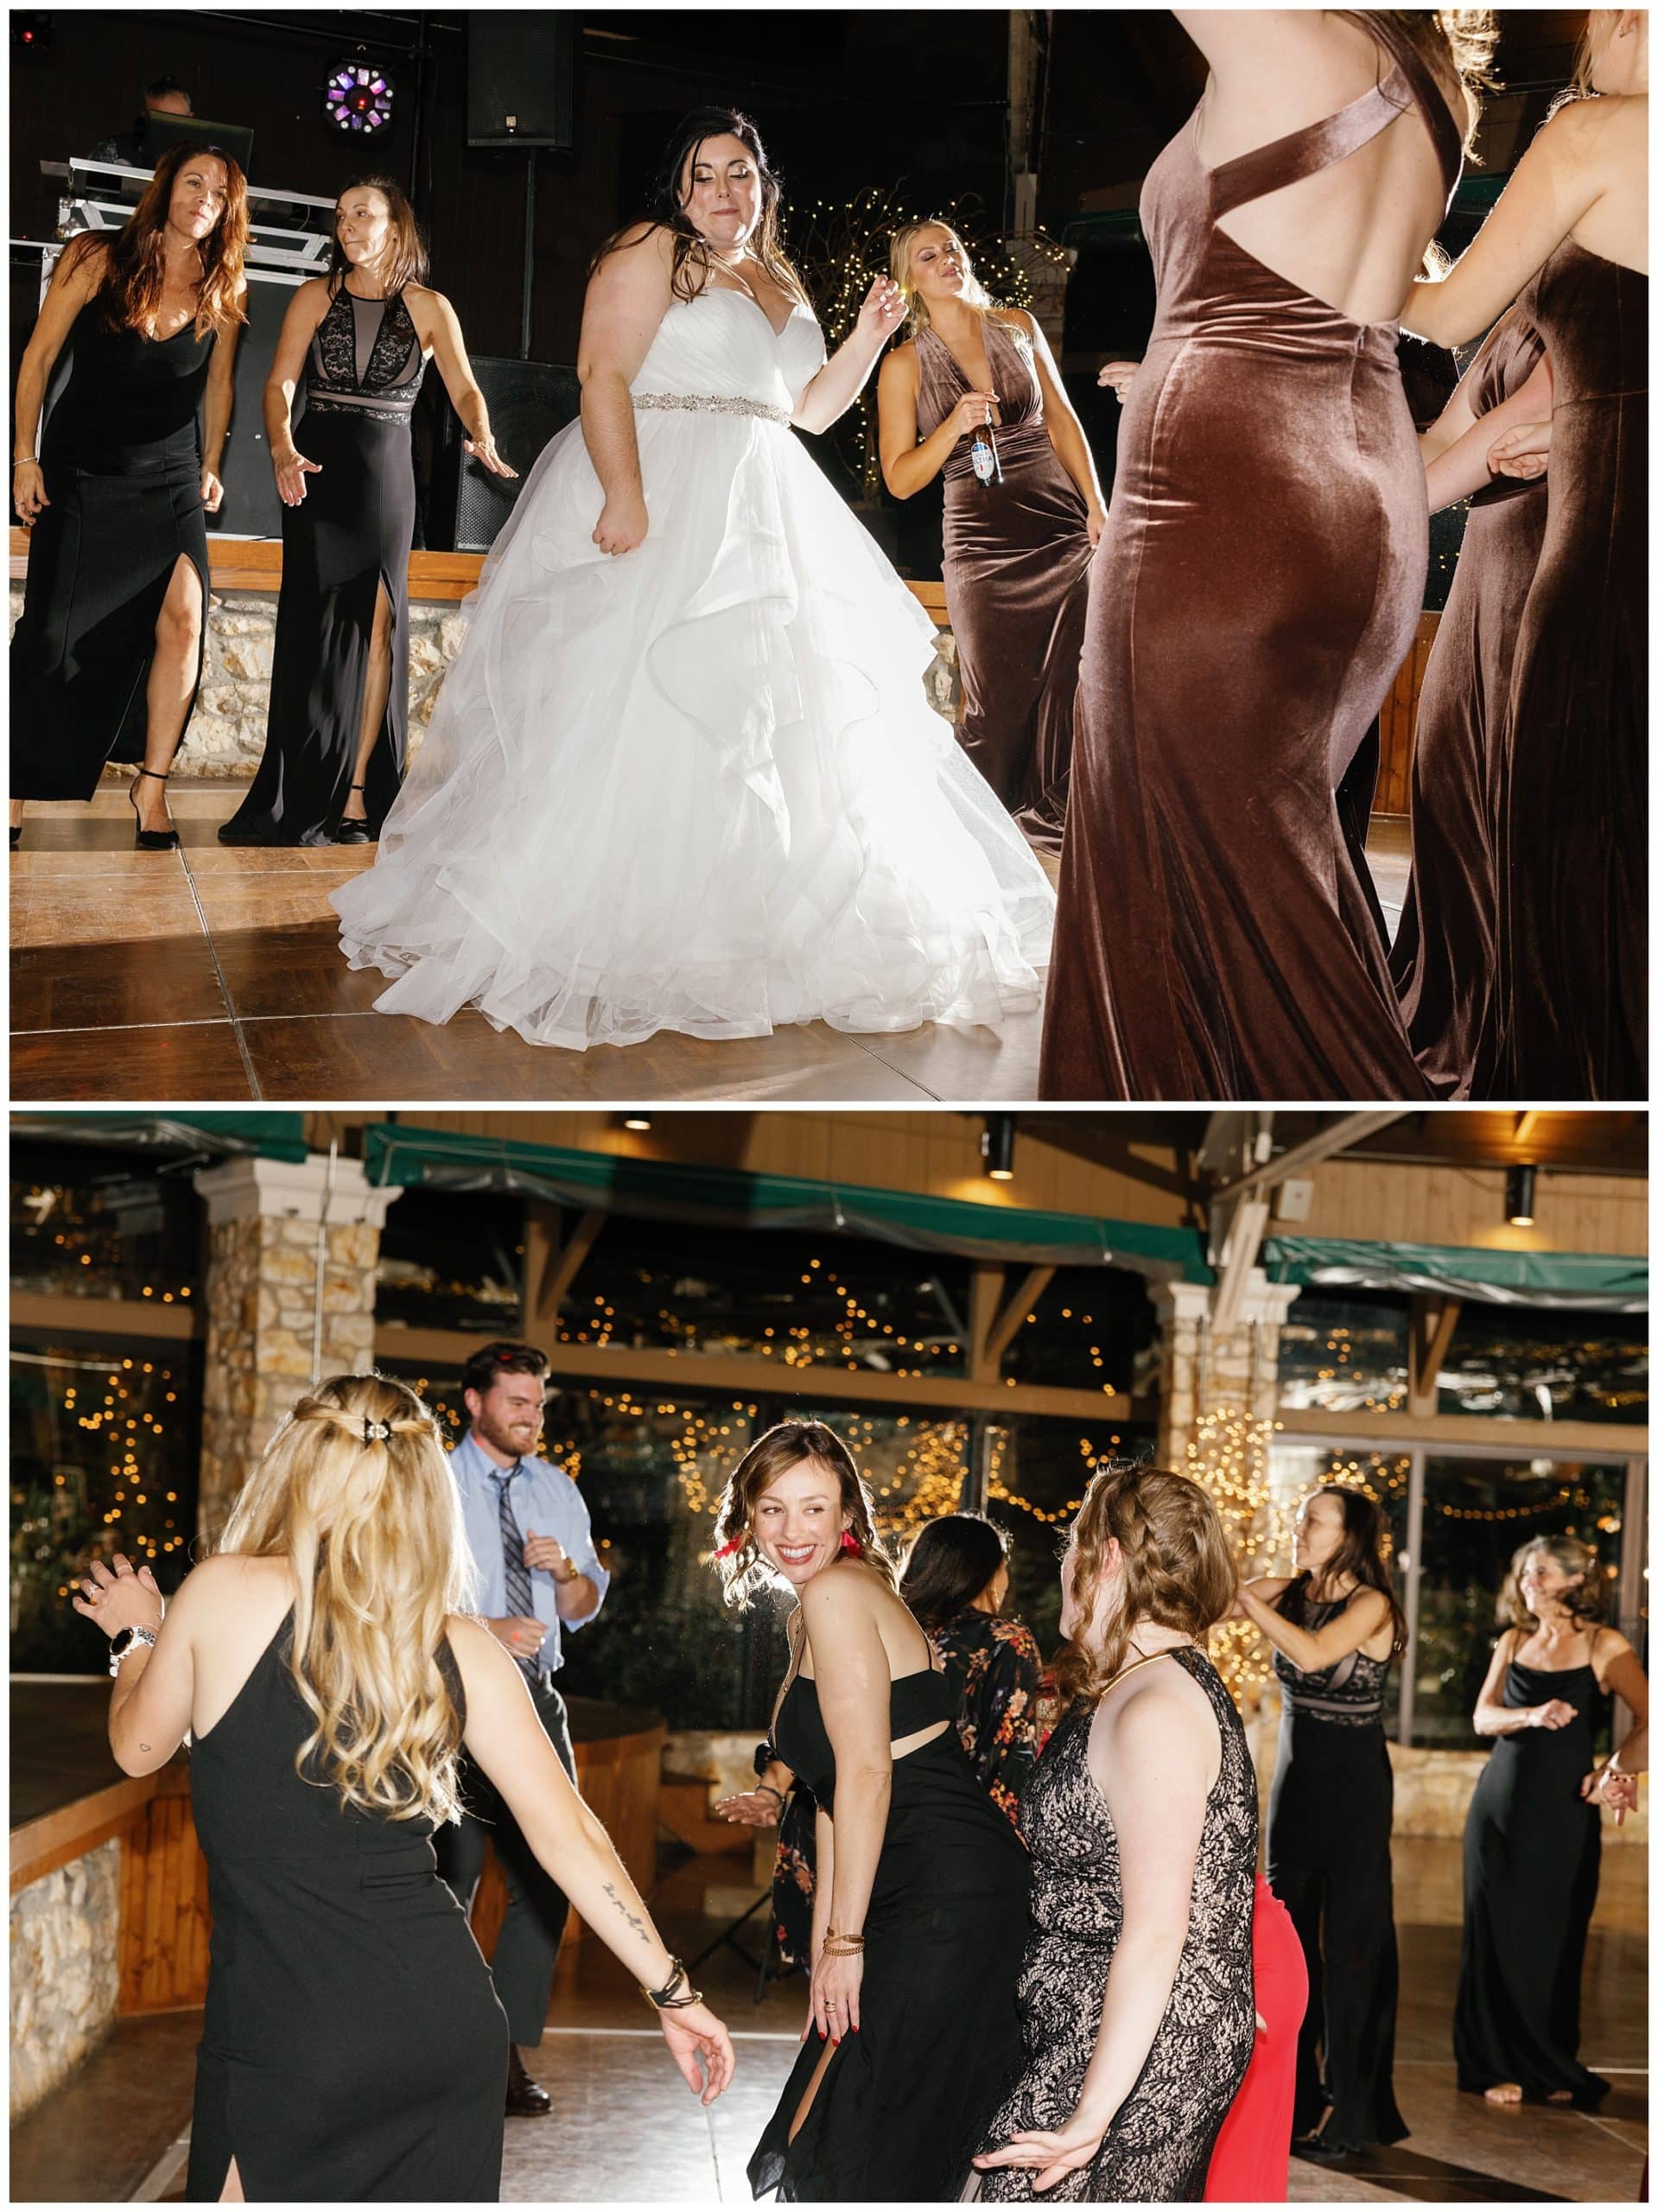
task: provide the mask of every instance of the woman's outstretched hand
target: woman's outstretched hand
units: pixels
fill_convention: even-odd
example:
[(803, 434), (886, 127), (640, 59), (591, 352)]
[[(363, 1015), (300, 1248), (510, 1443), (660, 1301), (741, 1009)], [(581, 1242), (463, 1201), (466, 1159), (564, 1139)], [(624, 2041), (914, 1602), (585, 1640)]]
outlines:
[(907, 309), (904, 295), (890, 276), (878, 276), (872, 283), (859, 312), (855, 328), (860, 336), (877, 338), (883, 343), (903, 320)]
[(1547, 474), (1552, 429), (1552, 419), (1539, 423), (1517, 425), (1495, 442), (1487, 454), (1487, 464), (1493, 474), (1500, 474), (1523, 480), (1534, 480)]
[(166, 1605), (149, 1566), (136, 1570), (124, 1554), (117, 1554), (111, 1567), (97, 1559), (91, 1563), (72, 1601), (74, 1611), (92, 1620), (111, 1639), (123, 1630), (133, 1626), (159, 1630)]
[(734, 2056), (728, 2032), (723, 2022), (706, 2005), (700, 2003), (692, 2005), (670, 2007), (658, 2012), (659, 2022), (671, 2053), (685, 2081), (705, 2107), (712, 2104), (729, 2084), (734, 2075)]
[(974, 2165), (982, 2171), (1007, 2166), (1034, 2171), (1032, 2190), (1042, 2193), (1069, 2174), (1092, 2164), (1104, 2140), (1104, 2130), (1093, 2131), (1074, 2116), (1064, 2129), (1057, 2132), (1029, 2131), (1014, 2134), (1004, 2146), (975, 2157)]
[(862, 1963), (861, 1954), (830, 1954), (824, 1951), (818, 1955), (813, 1968), (811, 1984), (811, 2018), (821, 2037), (837, 2044), (846, 2034), (859, 2031)]
[(489, 473), (511, 480), (516, 480), (518, 473), (505, 462), (496, 448), (492, 436), (486, 434), (481, 439), (463, 439), (463, 449), (468, 456), (473, 458)]
[(780, 1817), (781, 1808), (776, 1798), (767, 1792), (756, 1789), (726, 1797), (717, 1802), (713, 1808), (713, 1817), (733, 1823), (752, 1827), (776, 1826)]
[(1109, 387), (1113, 390), (1119, 404), (1122, 404), (1140, 365), (1138, 362), (1115, 361), (1104, 364), (1098, 372), (1097, 383), (1101, 388)]

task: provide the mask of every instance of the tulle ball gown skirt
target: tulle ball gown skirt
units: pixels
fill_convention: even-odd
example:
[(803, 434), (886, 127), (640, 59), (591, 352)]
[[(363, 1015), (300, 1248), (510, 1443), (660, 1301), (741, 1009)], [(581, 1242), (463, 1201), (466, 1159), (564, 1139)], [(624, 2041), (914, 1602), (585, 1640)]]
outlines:
[(335, 893), (346, 957), (395, 979), (378, 1006), (441, 1022), (467, 1005), (533, 1042), (569, 1048), (638, 1042), (665, 1028), (710, 1039), (766, 1035), (778, 1025), (821, 1019), (846, 1032), (905, 1031), (925, 1021), (991, 1024), (1036, 1003), (1051, 929), (1052, 896), (1041, 868), (923, 691), (934, 646), (926, 617), (789, 429), (765, 415), (670, 404), (636, 416), (651, 529), (639, 548), (612, 559), (591, 543), (603, 497), (576, 424), (543, 454), (470, 605), (472, 631), (446, 682), (429, 734), (383, 832), (378, 865)]

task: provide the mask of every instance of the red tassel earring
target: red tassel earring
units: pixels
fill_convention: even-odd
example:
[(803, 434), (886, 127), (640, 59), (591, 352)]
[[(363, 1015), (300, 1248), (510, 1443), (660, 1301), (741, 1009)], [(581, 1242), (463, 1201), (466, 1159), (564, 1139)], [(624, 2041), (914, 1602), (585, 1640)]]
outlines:
[(746, 1539), (744, 1534), (740, 1534), (714, 1552), (713, 1557), (716, 1561), (734, 1556), (740, 1550)]
[(842, 1532), (840, 1542), (841, 1553), (862, 1557), (863, 1548), (861, 1541), (848, 1529)]

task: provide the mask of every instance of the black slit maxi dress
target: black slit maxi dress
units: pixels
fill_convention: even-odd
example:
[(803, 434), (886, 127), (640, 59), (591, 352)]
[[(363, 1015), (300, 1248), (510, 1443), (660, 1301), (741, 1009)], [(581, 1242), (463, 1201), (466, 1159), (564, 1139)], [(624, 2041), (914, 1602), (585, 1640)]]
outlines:
[[(1014, 1993), (1026, 1937), (1030, 1869), (1025, 1849), (974, 1773), (954, 1726), (893, 1763), (889, 1811), (866, 1919), (860, 2030), (835, 2049), (804, 2122), (791, 2143), (789, 2131), (826, 2048), (811, 2028), (746, 2171), (756, 2197), (775, 2190), (779, 2202), (954, 2202), (967, 2181), (984, 2126), (1020, 2064), (1020, 2034)], [(835, 1764), (813, 1680), (797, 1675), (782, 1700), (772, 1738), (778, 1753), (834, 1817)], [(956, 1718), (956, 1691), (942, 1670), (921, 1669), (891, 1683), (891, 1740)]]
[(71, 329), (71, 378), (48, 419), (40, 458), (48, 503), (31, 530), (24, 604), (11, 649), (12, 797), (25, 800), (91, 800), (106, 762), (142, 763), (146, 739), (146, 691), (156, 621), (181, 556), (197, 570), (204, 621), (195, 680), (180, 735), (189, 726), (205, 650), (209, 578), (198, 413), (216, 337), (197, 335), (191, 323), (167, 340), (150, 340), (134, 328), (110, 329), (97, 298), (82, 308)]
[(423, 352), (401, 292), (384, 300), (359, 299), (342, 286), (314, 332), (303, 378), (305, 411), (295, 434), (300, 450), (321, 473), (306, 475), (303, 503), (283, 509), (283, 561), (264, 753), (246, 798), (219, 836), (232, 845), (327, 845), (333, 842), (354, 778), (373, 620), (383, 582), (392, 613), (391, 666), (385, 715), (365, 775), (364, 801), (372, 834), (377, 837), (405, 772), (409, 674), (407, 571), (416, 523), (410, 420), (424, 371)]
[[(334, 1788), (300, 1778), (295, 1758), (314, 1726), (289, 1674), (292, 1609), (226, 1712), (191, 1749), (192, 1811), (209, 1872), (213, 1925), (210, 1971), (198, 2059), (187, 2202), (217, 2202), (233, 2157), (247, 2202), (498, 2202), (508, 2056), (506, 2019), (462, 1910), (437, 1874), (429, 1821), (394, 1821), (343, 1808)], [(452, 1696), (464, 1712), (459, 1673), (446, 1642), (436, 1656)]]

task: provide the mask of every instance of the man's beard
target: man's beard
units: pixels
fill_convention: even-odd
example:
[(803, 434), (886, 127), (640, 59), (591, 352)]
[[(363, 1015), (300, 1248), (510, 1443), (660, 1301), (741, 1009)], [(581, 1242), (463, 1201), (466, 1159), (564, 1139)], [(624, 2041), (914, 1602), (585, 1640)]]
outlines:
[(481, 1414), (473, 1424), (478, 1433), (499, 1452), (514, 1458), (533, 1456), (540, 1439), (540, 1424), (537, 1425), (522, 1440), (507, 1428), (486, 1414)]

